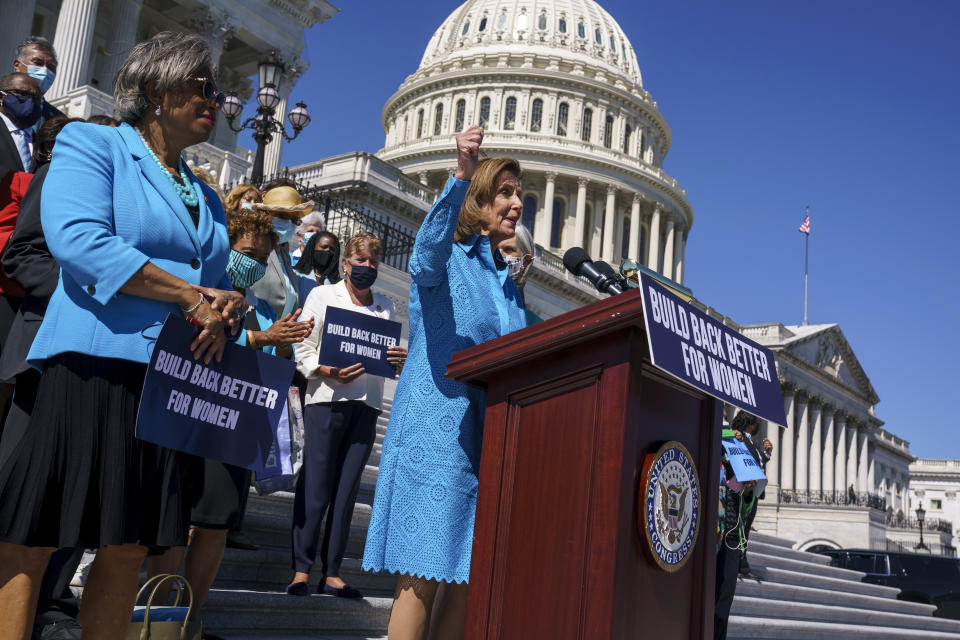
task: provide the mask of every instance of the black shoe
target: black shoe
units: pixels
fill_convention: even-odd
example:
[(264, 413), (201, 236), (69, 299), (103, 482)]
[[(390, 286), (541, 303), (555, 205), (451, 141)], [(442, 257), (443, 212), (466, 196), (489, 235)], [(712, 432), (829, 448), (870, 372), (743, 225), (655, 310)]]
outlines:
[(201, 636), (201, 640), (225, 640), (225, 639), (219, 636), (212, 634), (204, 632), (203, 632)]
[(260, 546), (249, 539), (243, 531), (239, 530), (232, 530), (228, 532), (226, 542), (226, 547), (255, 551), (260, 549)]
[(309, 585), (305, 582), (294, 582), (286, 587), (286, 593), (290, 595), (297, 596), (310, 596)]
[(78, 621), (71, 619), (63, 619), (35, 628), (33, 638), (40, 640), (82, 640), (82, 627)]
[(345, 583), (343, 587), (338, 589), (327, 584), (324, 578), (318, 586), (317, 593), (320, 594), (325, 594), (332, 595), (343, 598), (363, 598), (363, 594), (358, 590), (348, 584)]

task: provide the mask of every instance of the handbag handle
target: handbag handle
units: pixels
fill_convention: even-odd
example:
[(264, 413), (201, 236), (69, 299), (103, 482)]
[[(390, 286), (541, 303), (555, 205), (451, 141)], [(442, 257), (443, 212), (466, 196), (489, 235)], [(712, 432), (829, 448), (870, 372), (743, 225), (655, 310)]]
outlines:
[(142, 586), (137, 595), (138, 602), (142, 594), (152, 585), (153, 586), (146, 604), (143, 623), (140, 635), (140, 640), (149, 640), (150, 634), (149, 614), (156, 594), (161, 585), (168, 581), (174, 581), (177, 588), (176, 606), (180, 604), (181, 592), (185, 588), (189, 599), (188, 612), (182, 624), (179, 636), (180, 640), (184, 640), (188, 623), (192, 616), (194, 602), (192, 589), (188, 581), (182, 576), (175, 574), (162, 574), (153, 577)]

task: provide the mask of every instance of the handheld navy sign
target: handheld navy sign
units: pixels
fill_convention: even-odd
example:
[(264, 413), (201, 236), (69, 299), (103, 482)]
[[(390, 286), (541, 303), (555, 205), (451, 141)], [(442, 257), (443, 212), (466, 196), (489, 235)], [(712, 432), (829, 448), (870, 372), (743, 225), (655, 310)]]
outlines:
[(761, 467), (756, 461), (749, 451), (746, 445), (736, 440), (731, 440), (723, 439), (721, 443), (728, 456), (731, 467), (737, 479), (742, 482), (765, 479), (766, 477)]
[(399, 344), (402, 327), (401, 323), (328, 305), (326, 309), (318, 359), (319, 364), (340, 368), (362, 363), (365, 373), (393, 379), (396, 375), (396, 368), (387, 361), (387, 348)]
[(644, 273), (639, 275), (651, 362), (661, 370), (719, 399), (779, 425), (786, 425), (783, 401), (772, 352), (712, 318), (675, 295)]
[(275, 428), (286, 409), (287, 394), (295, 368), (294, 362), (230, 343), (226, 345), (221, 363), (212, 359), (209, 365), (194, 359), (188, 347), (199, 329), (185, 320), (169, 315), (162, 328), (149, 363), (137, 418), (136, 437), (177, 450), (239, 466), (262, 473), (277, 434)]

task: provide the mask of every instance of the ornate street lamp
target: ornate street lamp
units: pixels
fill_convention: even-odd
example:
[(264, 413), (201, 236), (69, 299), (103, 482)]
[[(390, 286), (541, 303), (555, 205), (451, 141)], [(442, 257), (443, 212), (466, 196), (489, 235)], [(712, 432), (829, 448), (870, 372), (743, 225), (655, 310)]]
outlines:
[(923, 538), (923, 526), (925, 518), (925, 511), (921, 504), (916, 510), (916, 514), (920, 529), (920, 540), (919, 544), (915, 548), (915, 550), (930, 550), (924, 545)]
[(311, 118), (304, 103), (298, 102), (287, 116), (294, 131), (293, 136), (287, 135), (283, 122), (282, 116), (278, 121), (275, 117), (275, 109), (282, 99), (277, 88), (281, 79), (284, 65), (277, 56), (275, 51), (271, 51), (258, 63), (259, 89), (256, 96), (258, 104), (257, 114), (249, 118), (238, 127), (234, 126), (234, 120), (242, 113), (243, 103), (235, 92), (227, 93), (221, 110), (227, 119), (230, 129), (238, 133), (246, 129), (252, 129), (257, 148), (250, 181), (258, 185), (262, 182), (265, 147), (272, 141), (275, 134), (281, 135), (288, 141), (293, 141), (310, 122)]

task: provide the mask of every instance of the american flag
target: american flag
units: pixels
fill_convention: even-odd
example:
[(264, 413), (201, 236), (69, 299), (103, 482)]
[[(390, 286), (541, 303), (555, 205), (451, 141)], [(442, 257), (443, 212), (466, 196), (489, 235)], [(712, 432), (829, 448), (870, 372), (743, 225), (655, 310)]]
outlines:
[(808, 235), (809, 235), (810, 231), (810, 217), (809, 215), (805, 217), (798, 230), (799, 231)]

